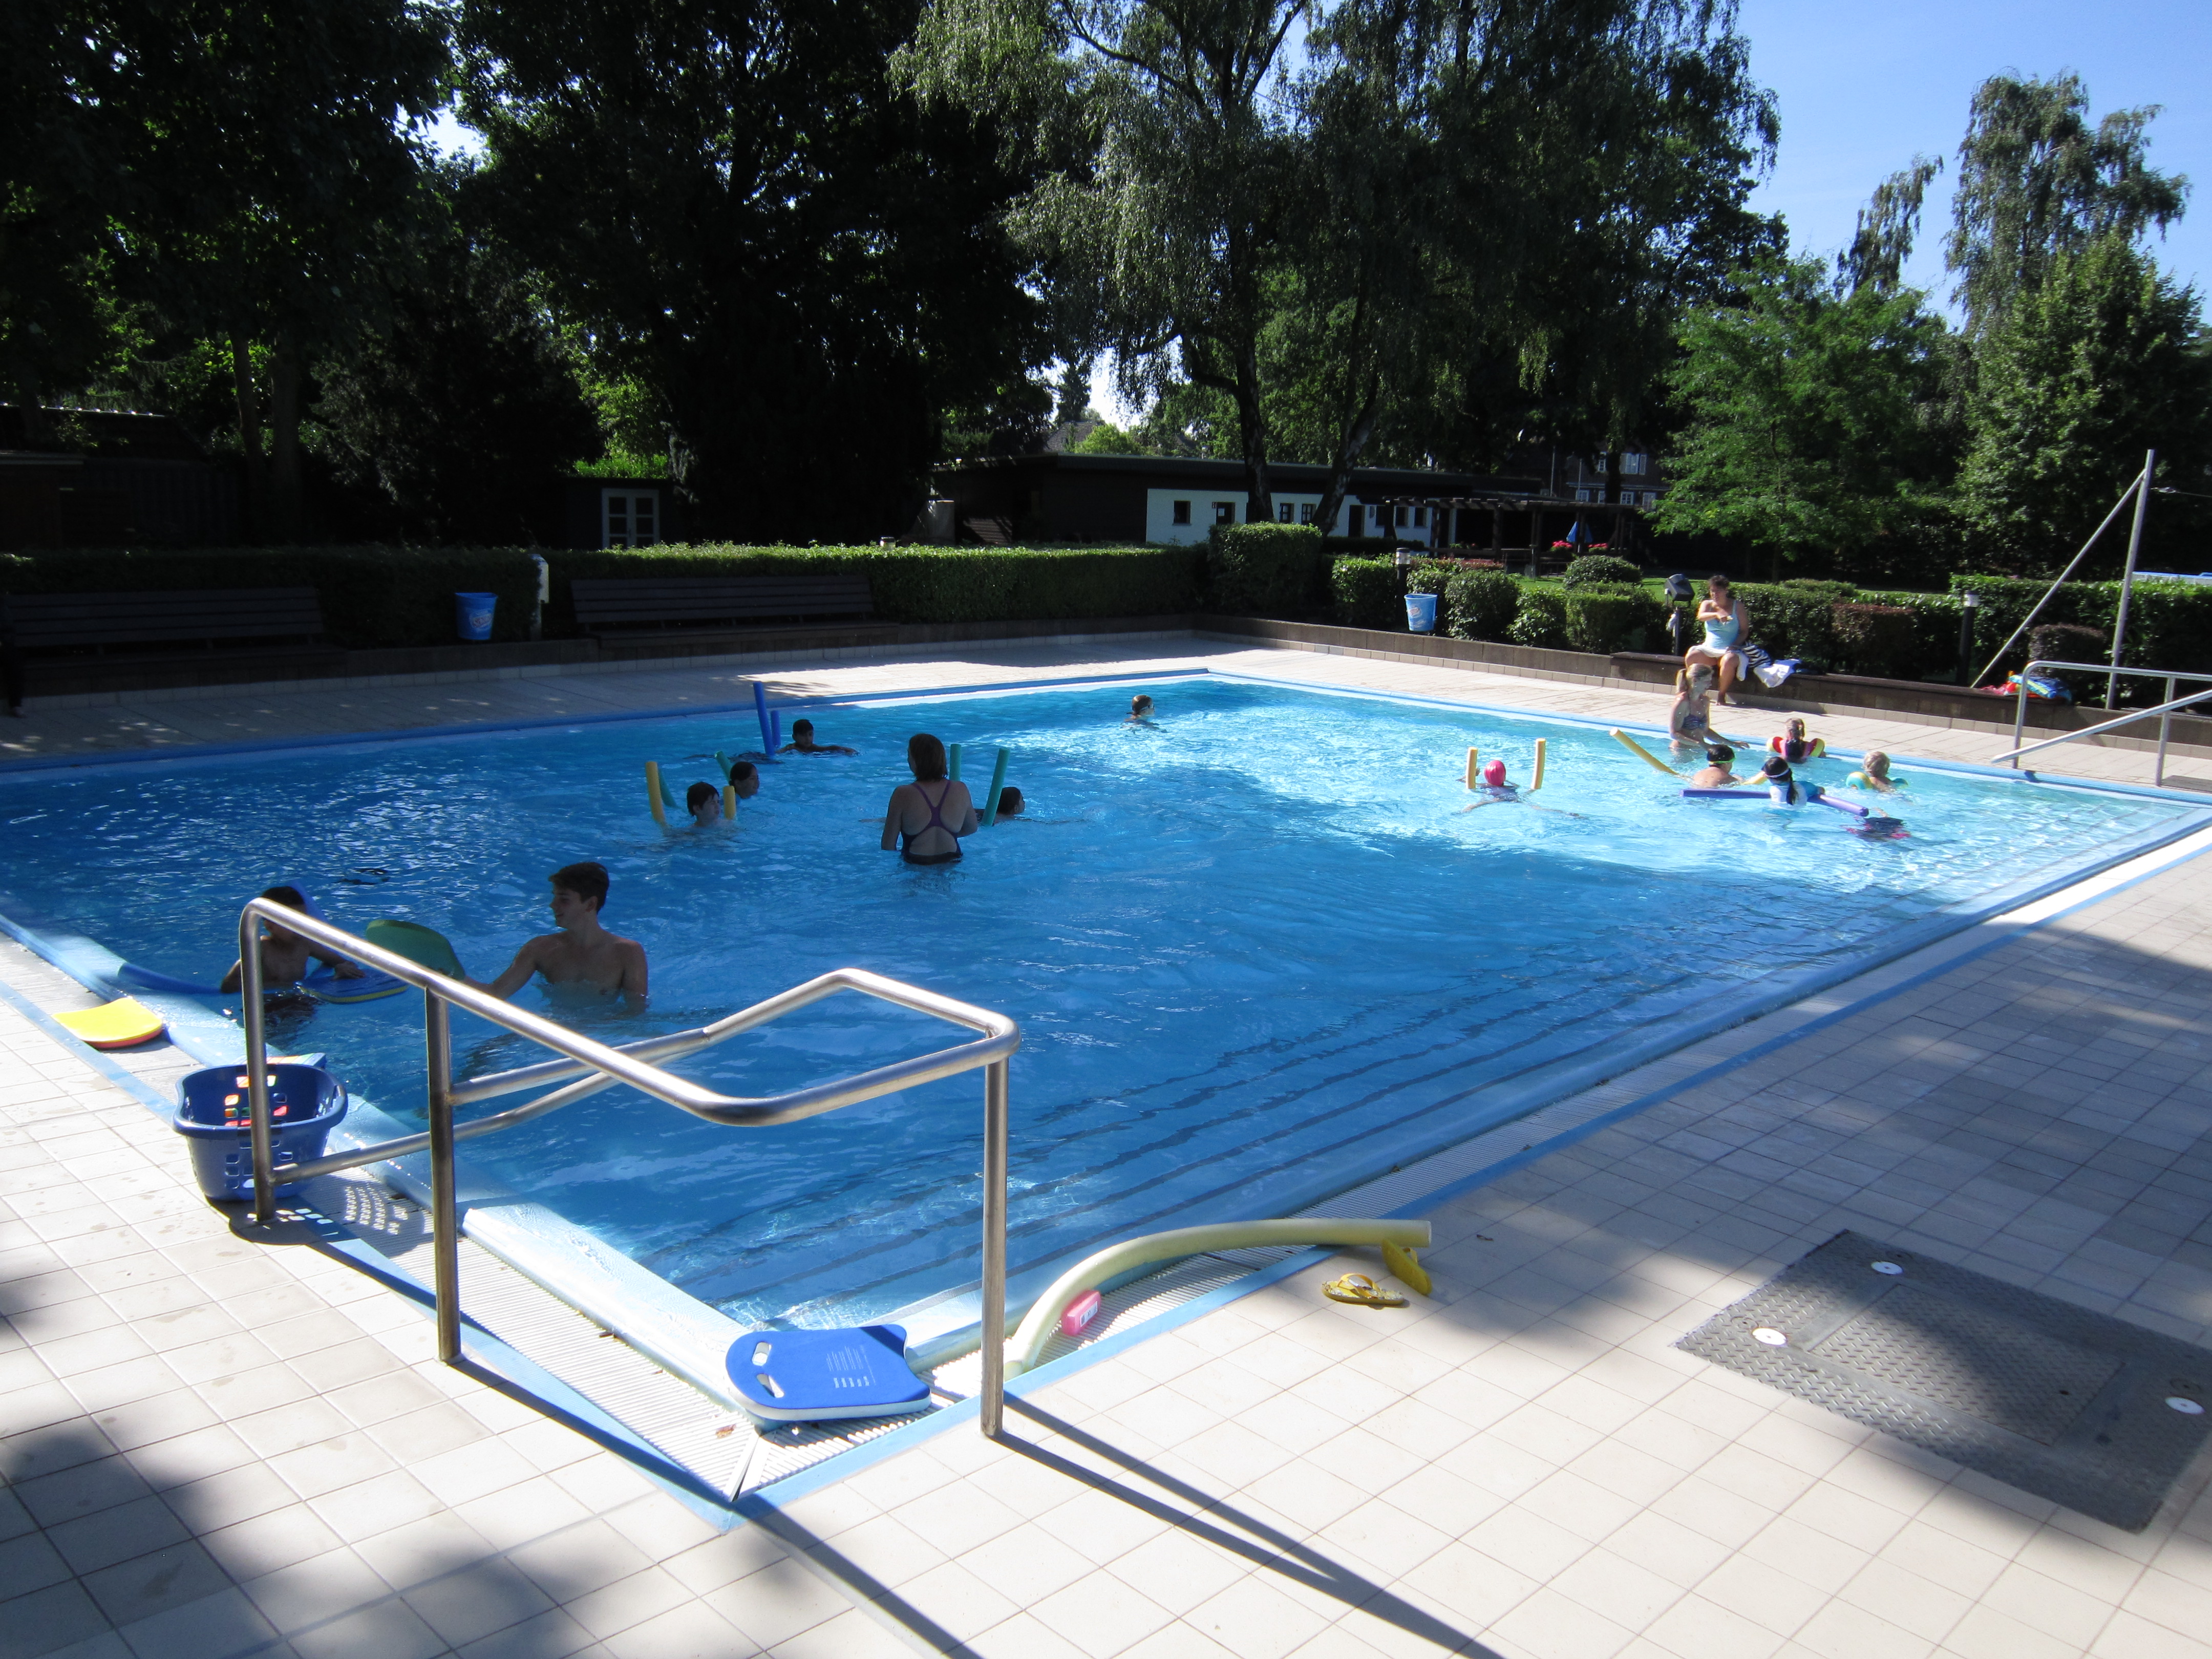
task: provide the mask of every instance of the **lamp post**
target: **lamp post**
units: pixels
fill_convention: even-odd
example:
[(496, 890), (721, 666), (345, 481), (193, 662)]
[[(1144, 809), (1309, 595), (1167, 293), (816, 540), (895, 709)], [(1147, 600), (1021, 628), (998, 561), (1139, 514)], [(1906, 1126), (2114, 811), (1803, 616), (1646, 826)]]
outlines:
[(1976, 649), (1976, 628), (1980, 601), (1978, 593), (1968, 592), (1961, 596), (1961, 618), (1959, 641), (1959, 681), (1961, 685), (1971, 687), (1974, 673), (1972, 665)]

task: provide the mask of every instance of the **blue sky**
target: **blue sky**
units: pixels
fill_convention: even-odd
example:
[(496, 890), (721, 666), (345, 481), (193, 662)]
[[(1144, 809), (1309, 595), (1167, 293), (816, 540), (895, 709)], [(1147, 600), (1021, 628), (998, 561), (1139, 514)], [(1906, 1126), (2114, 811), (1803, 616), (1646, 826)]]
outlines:
[(1805, 0), (1741, 0), (1740, 27), (1751, 43), (1753, 72), (1778, 99), (1782, 137), (1773, 173), (1753, 199), (1760, 210), (1784, 213), (1799, 250), (1829, 254), (1850, 240), (1856, 213), (1881, 179), (1910, 162), (1916, 151), (1943, 158), (1946, 170), (1932, 188), (1910, 280), (1948, 296), (1940, 244), (1948, 221), (1957, 150), (1974, 88), (1992, 73), (2046, 77), (2070, 70), (2086, 81), (2094, 118), (2118, 107), (2163, 104), (2150, 129), (2152, 165), (2195, 181), (2191, 212), (2152, 251), (2173, 275), (2203, 287), (2212, 264), (2212, 110), (2201, 88), (2212, 53), (2212, 3), (2203, 0), (1853, 0), (1842, 5)]

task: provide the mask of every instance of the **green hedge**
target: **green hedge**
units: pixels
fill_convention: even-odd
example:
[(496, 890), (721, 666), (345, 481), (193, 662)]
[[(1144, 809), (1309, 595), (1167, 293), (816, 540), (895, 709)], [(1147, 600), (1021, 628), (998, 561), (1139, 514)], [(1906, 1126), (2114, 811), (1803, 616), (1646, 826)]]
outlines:
[[(2140, 580), (2134, 586), (2123, 661), (2126, 665), (2170, 669), (2185, 673), (2212, 673), (2212, 585)], [(2028, 614), (2048, 587), (2048, 581), (1960, 574), (1951, 578), (1954, 618), (1957, 595), (1971, 591), (1979, 597), (1978, 654), (1984, 661)], [(2058, 590), (2036, 622), (2072, 623), (2100, 629), (2109, 641), (2117, 617), (2120, 582), (2069, 582)], [(2025, 638), (2014, 644), (1996, 672), (2014, 671), (2028, 660)], [(2163, 688), (2146, 680), (2130, 695), (2136, 702), (2154, 701)]]
[(1641, 582), (1641, 570), (1630, 560), (1609, 554), (1589, 554), (1571, 560), (1561, 578), (1563, 586), (1570, 590), (1591, 586), (1634, 584)]
[(1601, 655), (1645, 647), (1653, 632), (1663, 628), (1664, 611), (1641, 587), (1613, 583), (1607, 586), (1577, 586), (1566, 589), (1564, 595), (1564, 630), (1570, 648)]
[(1510, 642), (1526, 647), (1557, 649), (1567, 648), (1565, 600), (1560, 590), (1528, 584), (1522, 588), (1519, 608), (1507, 632)]
[(1261, 524), (1214, 526), (1205, 553), (1211, 607), (1227, 614), (1296, 618), (1318, 605), (1327, 574), (1322, 533), (1316, 526)]
[(1463, 570), (1449, 577), (1445, 591), (1449, 631), (1453, 637), (1467, 640), (1506, 641), (1522, 602), (1522, 587), (1510, 577), (1498, 570)]
[(1334, 561), (1331, 579), (1334, 620), (1340, 626), (1401, 632), (1407, 631), (1402, 580), (1391, 558), (1339, 558)]
[[(543, 631), (554, 639), (575, 633), (569, 584), (575, 579), (784, 574), (855, 569), (868, 576), (879, 620), (920, 623), (1188, 614), (1201, 606), (1206, 550), (1200, 547), (1093, 550), (1006, 548), (754, 548), (673, 544), (640, 550), (538, 550), (551, 566), (551, 594)], [(0, 589), (32, 592), (222, 588), (308, 585), (317, 587), (331, 640), (350, 648), (446, 644), (455, 641), (453, 593), (462, 591), (496, 592), (495, 640), (526, 639), (538, 573), (530, 552), (517, 549), (435, 549), (374, 545), (346, 548), (147, 550), (75, 550), (0, 556)]]

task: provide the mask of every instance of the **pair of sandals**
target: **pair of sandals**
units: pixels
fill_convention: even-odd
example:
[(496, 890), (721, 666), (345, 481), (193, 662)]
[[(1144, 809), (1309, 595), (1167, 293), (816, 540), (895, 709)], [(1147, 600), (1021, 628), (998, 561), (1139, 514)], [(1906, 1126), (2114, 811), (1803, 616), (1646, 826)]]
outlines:
[[(1377, 1286), (1367, 1274), (1350, 1272), (1325, 1285), (1322, 1292), (1328, 1298), (1340, 1303), (1376, 1308), (1396, 1308), (1408, 1306), (1407, 1299)], [(1386, 1265), (1399, 1281), (1424, 1297), (1432, 1294), (1432, 1281), (1411, 1249), (1388, 1243), (1382, 1247)]]

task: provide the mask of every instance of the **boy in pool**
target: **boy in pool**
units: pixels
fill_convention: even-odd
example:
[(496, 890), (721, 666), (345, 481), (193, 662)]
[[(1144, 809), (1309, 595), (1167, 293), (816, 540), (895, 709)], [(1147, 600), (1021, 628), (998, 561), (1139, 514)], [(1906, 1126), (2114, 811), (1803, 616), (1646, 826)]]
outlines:
[(490, 983), (467, 981), (501, 998), (509, 998), (538, 974), (550, 985), (583, 985), (607, 998), (620, 996), (632, 1010), (642, 1010), (647, 1000), (647, 963), (644, 948), (636, 941), (612, 934), (601, 926), (599, 916), (609, 890), (609, 874), (600, 863), (587, 861), (566, 866), (551, 874), (550, 910), (559, 932), (534, 938), (523, 945), (507, 969)]
[(753, 763), (739, 761), (732, 763), (728, 772), (728, 784), (738, 799), (750, 799), (759, 792), (761, 776)]
[(686, 793), (686, 809), (692, 817), (694, 828), (705, 829), (720, 823), (722, 818), (722, 793), (710, 783), (702, 781), (690, 785)]
[(1706, 766), (1692, 778), (1690, 787), (1729, 787), (1741, 781), (1732, 772), (1732, 763), (1735, 757), (1735, 750), (1726, 744), (1712, 741), (1706, 747)]
[(1130, 712), (1124, 723), (1146, 724), (1150, 722), (1154, 711), (1154, 701), (1149, 695), (1139, 694), (1133, 697)]
[(1012, 785), (1005, 785), (999, 796), (996, 814), (1001, 819), (1018, 816), (1024, 811), (1024, 800), (1020, 789)]
[(792, 741), (785, 744), (779, 753), (798, 753), (810, 755), (825, 754), (851, 756), (857, 754), (857, 750), (846, 746), (817, 744), (814, 740), (814, 728), (811, 720), (802, 719), (793, 722), (791, 731)]
[[(273, 921), (263, 921), (258, 950), (264, 992), (296, 984), (307, 973), (311, 959), (330, 964), (339, 979), (362, 978), (362, 969), (345, 957), (312, 945), (307, 939)], [(258, 896), (307, 914), (306, 897), (295, 886), (281, 885), (264, 890)], [(227, 993), (242, 989), (243, 960), (233, 963), (217, 988)]]

